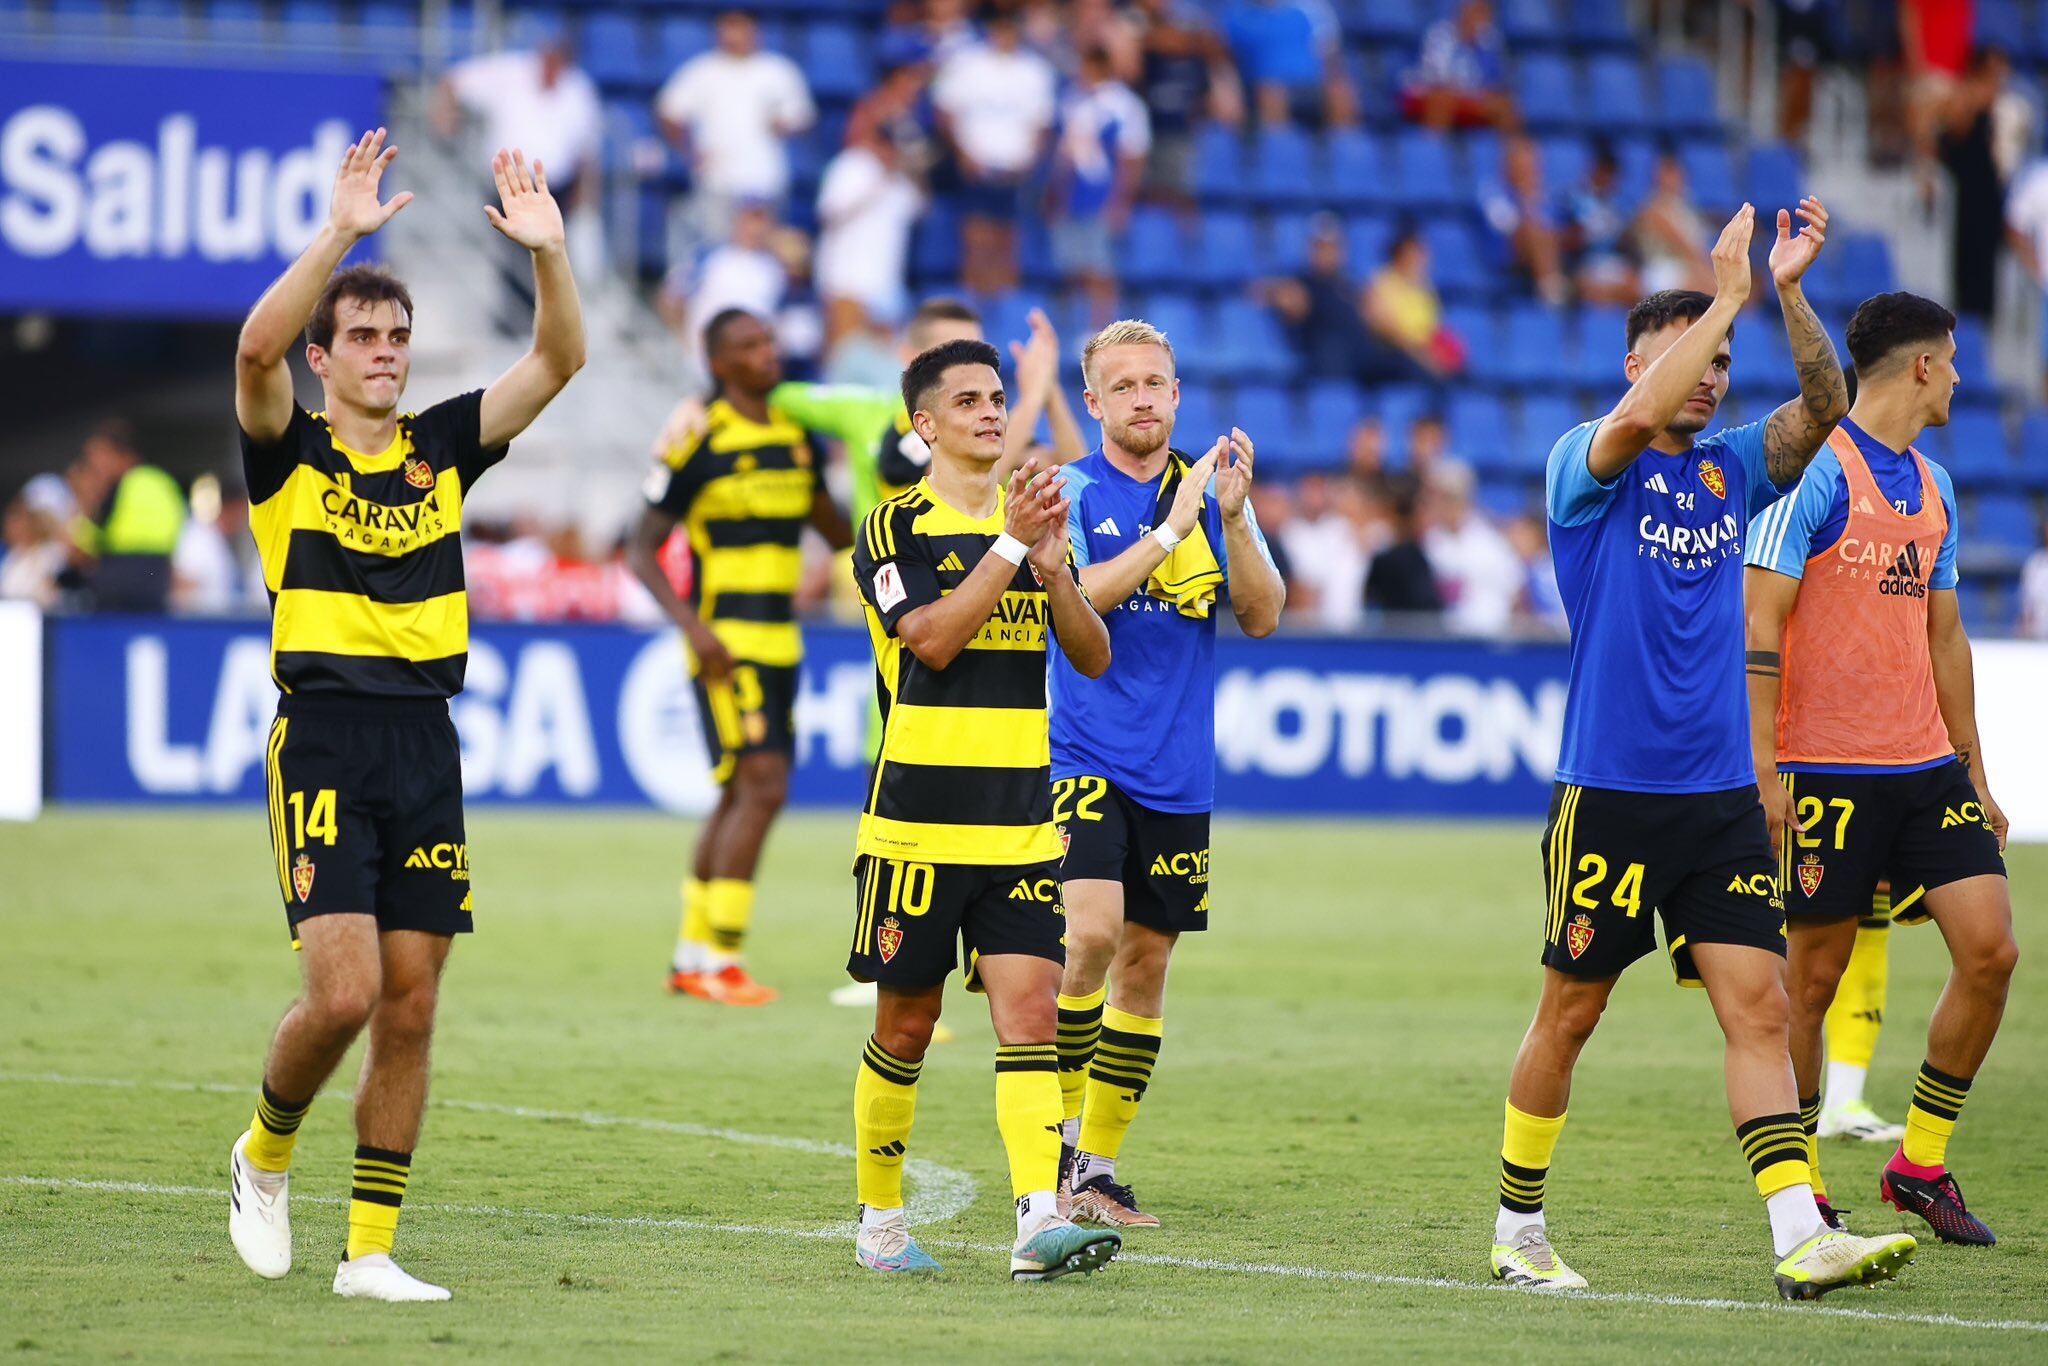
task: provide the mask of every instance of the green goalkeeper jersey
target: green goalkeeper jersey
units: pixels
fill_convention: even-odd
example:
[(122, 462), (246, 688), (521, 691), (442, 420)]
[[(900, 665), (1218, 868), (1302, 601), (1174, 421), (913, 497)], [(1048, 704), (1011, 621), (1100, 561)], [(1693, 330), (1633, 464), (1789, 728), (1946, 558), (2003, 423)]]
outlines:
[(851, 519), (856, 527), (878, 503), (916, 484), (930, 466), (930, 448), (912, 429), (900, 393), (860, 386), (786, 381), (771, 392), (770, 402), (803, 428), (835, 438), (844, 449), (851, 476)]

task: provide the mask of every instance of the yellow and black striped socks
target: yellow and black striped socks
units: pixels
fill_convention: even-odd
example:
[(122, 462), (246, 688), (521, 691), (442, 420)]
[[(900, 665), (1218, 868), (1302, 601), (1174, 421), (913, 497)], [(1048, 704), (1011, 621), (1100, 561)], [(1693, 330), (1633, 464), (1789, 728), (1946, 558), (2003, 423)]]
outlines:
[(1009, 1162), (1014, 1197), (1022, 1202), (1028, 1197), (1047, 1196), (1057, 1187), (1060, 1150), (1061, 1095), (1057, 1075), (1057, 1048), (1053, 1042), (997, 1046), (995, 1062), (995, 1093), (997, 1122)]
[(708, 883), (706, 911), (713, 954), (727, 961), (735, 960), (741, 953), (750, 924), (754, 905), (754, 885), (751, 880), (731, 879), (713, 879)]
[(1971, 1079), (1953, 1077), (1924, 1061), (1915, 1082), (1914, 1095), (1906, 1118), (1906, 1129), (1901, 1149), (1907, 1162), (1925, 1168), (1946, 1169), (1946, 1149), (1968, 1095)]
[(1506, 1105), (1501, 1156), (1500, 1204), (1503, 1215), (1496, 1224), (1541, 1222), (1547, 1173), (1567, 1116), (1541, 1117), (1522, 1112), (1509, 1101)]
[(355, 1152), (345, 1260), (391, 1253), (403, 1198), (409, 1177), (412, 1154), (359, 1145)]
[(257, 1170), (276, 1173), (287, 1171), (290, 1165), (298, 1129), (312, 1101), (295, 1104), (285, 1101), (270, 1088), (266, 1081), (260, 1085), (258, 1101), (250, 1127), (250, 1139), (244, 1149), (245, 1159)]
[(690, 875), (682, 884), (682, 914), (672, 967), (680, 971), (702, 971), (706, 965), (706, 959), (712, 940), (712, 932), (709, 914), (709, 882)]
[(1745, 1159), (1750, 1165), (1759, 1193), (1766, 1199), (1795, 1185), (1809, 1185), (1811, 1172), (1806, 1134), (1797, 1113), (1757, 1116), (1736, 1126), (1736, 1134)]
[(1821, 1173), (1817, 1135), (1821, 1105), (1820, 1095), (1816, 1095), (1799, 1099), (1799, 1116), (1804, 1135), (1804, 1142), (1810, 1173), (1810, 1183), (1817, 1200), (1827, 1200), (1827, 1192)]
[(1107, 989), (1106, 985), (1085, 996), (1070, 996), (1063, 993), (1058, 996), (1057, 1051), (1066, 1143), (1077, 1143), (1078, 1124), (1081, 1118), (1089, 1065), (1093, 1058), (1101, 1035)]
[(1105, 1007), (1100, 1037), (1089, 1068), (1078, 1147), (1082, 1155), (1077, 1171), (1077, 1183), (1097, 1174), (1114, 1175), (1116, 1157), (1152, 1078), (1162, 1043), (1163, 1020), (1134, 1015), (1114, 1007)]
[(872, 1036), (867, 1044), (857, 1073), (854, 1102), (857, 1192), (859, 1203), (873, 1210), (891, 1210), (903, 1207), (903, 1165), (915, 1115), (916, 1089), (923, 1061), (905, 1061), (885, 1051)]

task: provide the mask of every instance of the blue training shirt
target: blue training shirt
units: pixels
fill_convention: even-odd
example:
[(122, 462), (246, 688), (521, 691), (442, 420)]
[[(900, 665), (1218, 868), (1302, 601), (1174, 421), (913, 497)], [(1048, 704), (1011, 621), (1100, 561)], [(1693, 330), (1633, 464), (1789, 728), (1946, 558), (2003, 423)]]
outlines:
[(1547, 463), (1546, 498), (1552, 558), (1571, 631), (1568, 695), (1557, 780), (1582, 786), (1658, 793), (1704, 793), (1754, 784), (1744, 667), (1743, 534), (1753, 516), (1779, 495), (1767, 475), (1762, 422), (1714, 433), (1676, 456), (1647, 448), (1608, 485), (1594, 479), (1587, 462), (1598, 421), (1575, 427), (1556, 442)]
[[(1793, 491), (1758, 515), (1751, 527), (1745, 563), (1802, 580), (1807, 562), (1835, 545), (1846, 532), (1848, 517), (1847, 483), (1839, 458), (1831, 447), (1823, 446)], [(1856, 444), (1882, 494), (1904, 516), (1920, 512), (1924, 490), (1916, 464), (1903, 452), (1892, 450), (1846, 419), (1840, 425)], [(1954, 590), (1958, 585), (1959, 521), (1952, 478), (1942, 466), (1929, 458), (1926, 462), (1947, 514), (1947, 527), (1927, 586), (1935, 590)], [(1952, 760), (1947, 756), (1912, 765), (1783, 764), (1783, 771), (1820, 773), (1910, 772), (1939, 767)]]
[[(1216, 617), (1227, 609), (1230, 568), (1213, 479), (1201, 522), (1226, 581), (1208, 618), (1191, 618), (1140, 588), (1104, 617), (1112, 642), (1112, 666), (1100, 680), (1083, 677), (1058, 650), (1053, 652), (1050, 679), (1052, 776), (1056, 779), (1101, 774), (1141, 805), (1168, 813), (1202, 812), (1214, 806)], [(1143, 483), (1122, 472), (1099, 450), (1063, 468), (1070, 505), (1069, 531), (1074, 561), (1079, 567), (1114, 558), (1150, 532), (1164, 475)], [(1270, 566), (1270, 554), (1248, 503), (1253, 536)]]

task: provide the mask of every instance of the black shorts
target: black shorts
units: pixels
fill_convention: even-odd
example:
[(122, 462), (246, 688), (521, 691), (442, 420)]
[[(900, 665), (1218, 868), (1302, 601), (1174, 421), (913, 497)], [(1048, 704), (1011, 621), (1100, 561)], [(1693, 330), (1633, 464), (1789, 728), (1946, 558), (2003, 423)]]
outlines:
[(1701, 985), (1689, 948), (1701, 943), (1728, 943), (1785, 953), (1784, 918), (1763, 810), (1754, 785), (1703, 794), (1658, 794), (1587, 788), (1557, 783), (1541, 850), (1549, 900), (1541, 962), (1567, 975), (1594, 979), (1614, 976), (1655, 948), (1654, 918), (1661, 918), (1674, 974), (1681, 985)]
[(846, 970), (853, 979), (905, 990), (922, 990), (942, 983), (957, 964), (955, 942), (965, 947), (965, 983), (969, 990), (982, 991), (976, 960), (991, 954), (1023, 954), (1065, 964), (1065, 917), (1056, 862), (1010, 867), (915, 863), (864, 854), (855, 860), (856, 930)]
[(692, 679), (692, 683), (715, 781), (721, 785), (729, 781), (740, 755), (764, 751), (793, 756), (795, 748), (794, 710), (800, 671), (797, 666), (774, 666), (740, 662), (721, 680)]
[(429, 699), (349, 699), (294, 695), (282, 698), (266, 750), (266, 783), (275, 869), (296, 948), (298, 924), (311, 917), (340, 913), (374, 915), (379, 931), (413, 930), (450, 936), (473, 929), (469, 862), (464, 824), (460, 749), (446, 702)]
[(1906, 773), (1780, 773), (1793, 798), (1805, 832), (1788, 831), (1782, 846), (1780, 877), (1788, 914), (1831, 918), (1868, 915), (1877, 883), (1890, 879), (1895, 921), (1907, 925), (1927, 919), (1923, 892), (1973, 876), (2007, 873), (1998, 844), (1965, 766), (1954, 760), (1934, 768)]
[(1054, 815), (1067, 848), (1060, 880), (1102, 879), (1123, 885), (1125, 919), (1169, 935), (1207, 929), (1209, 904), (1210, 812), (1170, 813), (1157, 811), (1138, 803), (1105, 777), (1086, 775), (1054, 781)]

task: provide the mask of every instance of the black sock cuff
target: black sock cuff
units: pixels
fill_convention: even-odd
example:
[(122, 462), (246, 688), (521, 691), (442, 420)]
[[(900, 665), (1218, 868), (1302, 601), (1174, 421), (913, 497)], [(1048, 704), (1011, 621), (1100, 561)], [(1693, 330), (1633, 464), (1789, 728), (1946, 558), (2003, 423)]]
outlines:
[(998, 1045), (994, 1065), (996, 1073), (1030, 1071), (1058, 1071), (1057, 1045), (1049, 1042), (1041, 1044)]
[(279, 1138), (294, 1134), (310, 1107), (311, 1101), (292, 1103), (281, 1098), (265, 1082), (260, 1085), (257, 1119), (261, 1126)]
[(918, 1082), (923, 1060), (907, 1061), (896, 1057), (881, 1047), (877, 1041), (871, 1036), (864, 1049), (863, 1064), (887, 1081), (899, 1086), (913, 1086)]
[(383, 1163), (409, 1169), (413, 1154), (409, 1152), (400, 1152), (359, 1144), (355, 1151), (356, 1162), (367, 1162)]
[(1821, 1097), (1817, 1094), (1811, 1097), (1801, 1098), (1799, 1102), (1799, 1115), (1802, 1126), (1809, 1136), (1817, 1133), (1821, 1104)]
[(1954, 1077), (1933, 1067), (1931, 1063), (1923, 1061), (1920, 1071), (1920, 1075), (1944, 1087), (1960, 1092), (1967, 1092), (1972, 1084), (1972, 1079)]

